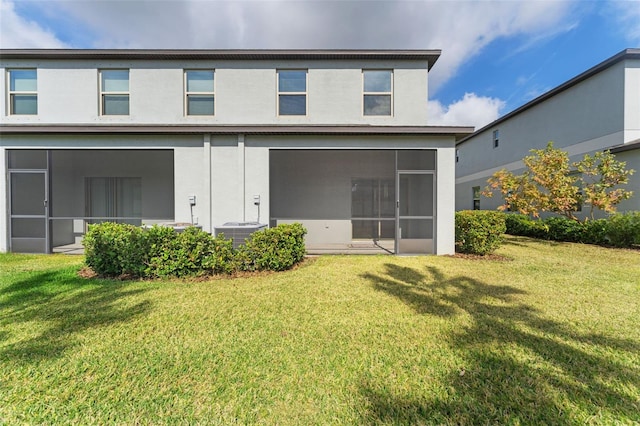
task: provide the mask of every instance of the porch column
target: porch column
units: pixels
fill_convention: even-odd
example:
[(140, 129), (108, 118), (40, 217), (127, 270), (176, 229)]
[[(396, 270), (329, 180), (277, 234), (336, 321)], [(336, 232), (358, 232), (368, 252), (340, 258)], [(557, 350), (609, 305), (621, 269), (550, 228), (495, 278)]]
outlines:
[(0, 200), (0, 204), (5, 208), (0, 209), (0, 252), (8, 252), (8, 228), (7, 217), (9, 213), (7, 208), (8, 204), (7, 177), (7, 173), (6, 166), (7, 162), (6, 157), (6, 148), (0, 148), (0, 193), (5, 199)]
[(201, 192), (203, 198), (202, 202), (203, 230), (210, 233), (213, 231), (212, 223), (212, 207), (211, 168), (211, 134), (203, 134), (203, 162), (204, 160), (203, 169), (203, 189)]
[(439, 255), (454, 254), (455, 250), (455, 143), (453, 140), (450, 147), (437, 149), (437, 162), (436, 169), (437, 173), (436, 180), (437, 189), (436, 194), (437, 198), (436, 207), (436, 247), (435, 254)]
[(238, 186), (241, 193), (239, 199), (241, 204), (240, 207), (240, 215), (243, 221), (246, 221), (246, 212), (244, 199), (245, 199), (245, 134), (238, 134), (238, 154), (237, 159), (238, 163), (237, 167), (238, 175)]

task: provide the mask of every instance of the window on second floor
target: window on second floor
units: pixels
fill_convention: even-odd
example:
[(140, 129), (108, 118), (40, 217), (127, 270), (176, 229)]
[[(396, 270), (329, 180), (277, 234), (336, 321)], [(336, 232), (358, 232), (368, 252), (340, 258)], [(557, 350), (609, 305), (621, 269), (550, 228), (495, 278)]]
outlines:
[(214, 87), (214, 70), (185, 70), (185, 114), (191, 116), (210, 116), (214, 115), (214, 100), (215, 96)]
[(8, 71), (9, 77), (9, 115), (37, 115), (37, 69), (11, 69)]
[(499, 140), (500, 138), (498, 129), (494, 130), (492, 135), (493, 141), (493, 148), (497, 148), (499, 145)]
[(307, 103), (307, 70), (278, 70), (278, 115), (306, 115)]
[(366, 116), (392, 116), (392, 78), (393, 74), (391, 70), (363, 70), (363, 114)]
[(111, 69), (109, 70), (100, 70), (100, 115), (129, 115), (129, 70), (117, 69)]

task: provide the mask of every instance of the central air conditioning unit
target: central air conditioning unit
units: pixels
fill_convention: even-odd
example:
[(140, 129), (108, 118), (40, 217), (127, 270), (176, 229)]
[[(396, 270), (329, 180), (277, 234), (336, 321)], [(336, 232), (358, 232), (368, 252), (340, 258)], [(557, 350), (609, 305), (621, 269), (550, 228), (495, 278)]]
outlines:
[(257, 222), (228, 222), (220, 226), (214, 227), (214, 235), (224, 234), (224, 237), (232, 239), (234, 249), (245, 243), (245, 240), (249, 238), (252, 233), (262, 229), (266, 229), (268, 224), (261, 224)]

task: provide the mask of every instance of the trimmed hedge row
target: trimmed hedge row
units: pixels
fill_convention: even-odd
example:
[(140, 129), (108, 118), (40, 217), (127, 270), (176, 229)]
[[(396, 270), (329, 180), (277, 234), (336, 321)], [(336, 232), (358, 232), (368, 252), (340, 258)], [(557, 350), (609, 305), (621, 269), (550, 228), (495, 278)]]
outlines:
[(300, 224), (282, 224), (275, 227), (255, 232), (244, 244), (234, 251), (232, 240), (224, 238), (222, 234), (215, 237), (195, 227), (190, 227), (180, 233), (169, 227), (156, 226), (146, 229), (126, 224), (104, 222), (90, 227), (83, 241), (85, 248), (85, 262), (89, 267), (102, 276), (120, 276), (124, 275), (147, 278), (199, 276), (217, 274), (229, 274), (237, 271), (286, 270), (302, 260), (305, 254), (304, 238), (307, 230)]
[(640, 212), (630, 212), (622, 214), (614, 214), (605, 219), (599, 219), (582, 222), (575, 221), (562, 217), (551, 217), (544, 219), (534, 220), (524, 215), (511, 213), (505, 214), (506, 224), (506, 233), (513, 235), (525, 236), (556, 241), (575, 242), (629, 248), (640, 244)]
[(491, 253), (497, 249), (502, 244), (502, 234), (506, 232), (505, 218), (503, 213), (495, 211), (481, 210), (468, 210), (455, 213), (455, 229), (456, 251), (464, 253), (483, 255)]
[(640, 246), (640, 212), (630, 212), (622, 214), (614, 214), (605, 219), (599, 219), (583, 222), (579, 222), (563, 217), (549, 217), (545, 219), (534, 220), (527, 216), (519, 214), (477, 210), (457, 212), (455, 217), (456, 251), (466, 253), (484, 255), (495, 251), (502, 243), (501, 234), (505, 233), (509, 234), (556, 241), (575, 242), (629, 248)]

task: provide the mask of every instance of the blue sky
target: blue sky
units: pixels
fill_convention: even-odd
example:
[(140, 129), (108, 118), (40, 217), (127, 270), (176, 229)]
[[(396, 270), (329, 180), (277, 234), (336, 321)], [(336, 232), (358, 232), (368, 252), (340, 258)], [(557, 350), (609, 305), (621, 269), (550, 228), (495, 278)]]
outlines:
[(628, 47), (640, 47), (640, 0), (571, 1), (567, 0), (440, 1), (428, 0), (53, 0), (0, 0), (0, 46), (4, 48), (183, 48), (240, 49), (244, 48), (441, 49), (442, 55), (430, 74), (429, 101), (429, 124), (482, 126), (499, 117)]

